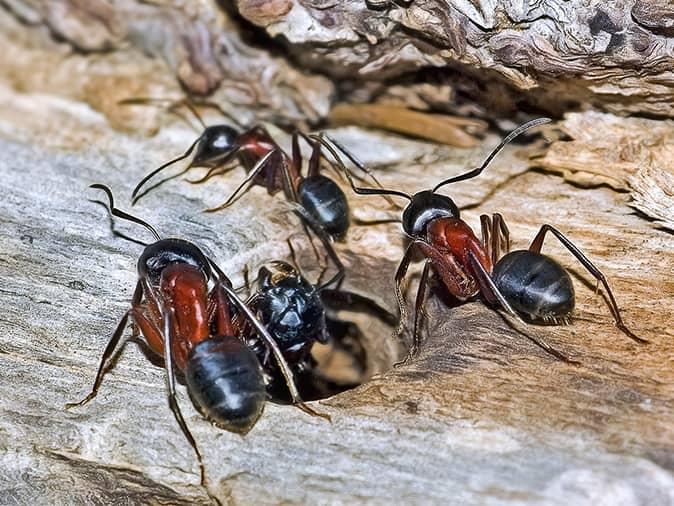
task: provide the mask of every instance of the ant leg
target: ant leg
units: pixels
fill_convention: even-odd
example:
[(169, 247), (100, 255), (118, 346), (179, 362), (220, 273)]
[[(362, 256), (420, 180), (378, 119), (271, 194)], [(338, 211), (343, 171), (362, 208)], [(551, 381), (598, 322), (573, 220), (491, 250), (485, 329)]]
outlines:
[[(382, 185), (371, 170), (366, 167), (364, 163), (359, 160), (354, 154), (345, 148), (342, 144), (325, 134), (321, 134), (350, 160), (354, 165), (356, 167), (372, 179), (374, 183), (379, 189), (383, 189)], [(391, 199), (385, 195), (384, 196), (388, 203), (399, 209), (401, 208)]]
[(256, 331), (259, 337), (263, 339), (269, 349), (271, 350), (282, 373), (291, 396), (292, 403), (305, 412), (313, 416), (318, 416), (330, 420), (329, 415), (315, 411), (303, 402), (295, 384), (293, 374), (291, 370), (275, 340), (258, 320), (248, 306), (238, 297), (234, 291), (224, 283), (220, 283), (222, 288), (229, 298), (237, 307)]
[(320, 290), (334, 283), (337, 289), (341, 284), (345, 275), (345, 268), (333, 247), (329, 237), (322, 227), (303, 207), (298, 204), (294, 211), (300, 218), (316, 235), (320, 239), (324, 246), (328, 255), (338, 269), (335, 275), (317, 289)]
[(331, 154), (340, 170), (345, 174), (353, 191), (358, 194), (363, 195), (391, 195), (403, 197), (411, 201), (413, 199), (410, 195), (400, 191), (382, 188), (371, 188), (357, 187), (353, 181), (353, 177), (350, 172), (341, 159), (334, 148), (323, 138), (320, 136), (312, 135), (308, 137), (321, 143)]
[(498, 261), (502, 253), (510, 253), (510, 231), (503, 217), (500, 213), (494, 213), (492, 218), (493, 222), (492, 234), (497, 237), (496, 244), (498, 249), (498, 253), (494, 259), (494, 264)]
[(353, 292), (345, 290), (339, 290), (327, 288), (321, 291), (321, 299), (325, 306), (337, 310), (341, 308), (348, 308), (349, 311), (359, 312), (374, 315), (388, 325), (393, 326), (398, 325), (398, 317), (369, 297)]
[[(494, 304), (498, 303), (509, 315), (522, 325), (526, 325), (519, 315), (510, 305), (506, 299), (498, 289), (491, 278), (472, 251), (468, 251), (468, 259), (476, 280), (480, 288), (480, 292), (490, 304)], [(580, 363), (567, 357), (566, 355), (558, 351), (544, 341), (531, 336), (524, 332), (517, 330), (523, 335), (545, 351), (558, 359), (571, 364), (579, 365)]]
[(431, 262), (427, 260), (424, 264), (422, 275), (420, 280), (415, 303), (415, 311), (412, 343), (407, 355), (403, 361), (395, 364), (397, 366), (407, 364), (418, 352), (421, 340), (419, 333), (419, 329), (424, 315), (423, 309), (429, 278)]
[(236, 168), (235, 164), (230, 165), (226, 165), (236, 156), (240, 149), (238, 146), (233, 148), (231, 152), (219, 163), (215, 166), (210, 168), (204, 176), (200, 178), (195, 180), (187, 179), (186, 181), (191, 184), (201, 184), (213, 177), (224, 174)]
[(238, 197), (241, 192), (247, 190), (249, 185), (262, 170), (273, 155), (279, 151), (275, 149), (268, 153), (261, 159), (256, 164), (244, 180), (224, 203), (216, 207), (203, 210), (209, 213), (218, 211), (229, 207)]
[(226, 111), (218, 104), (212, 101), (197, 99), (196, 100), (192, 98), (193, 99), (189, 99), (191, 104), (194, 106), (207, 107), (216, 110), (226, 118), (239, 127), (245, 126), (239, 121), (231, 114)]
[(492, 233), (493, 228), (493, 224), (490, 216), (484, 214), (480, 216), (482, 244), (484, 246), (487, 257), (491, 258), (493, 266), (496, 260), (495, 258), (494, 243), (493, 245), (494, 239)]
[(397, 337), (403, 332), (407, 317), (407, 308), (404, 296), (401, 289), (401, 284), (407, 272), (411, 259), (417, 241), (413, 241), (407, 248), (399, 264), (395, 274), (395, 288), (394, 288), (400, 314), (400, 320), (392, 336)]
[[(83, 399), (78, 402), (68, 403), (65, 405), (66, 409), (78, 406), (82, 406), (92, 400), (97, 395), (98, 391), (108, 367), (112, 362), (113, 356), (118, 356), (114, 352), (118, 345), (121, 337), (126, 327), (129, 317), (131, 314), (131, 310), (127, 310), (123, 316), (117, 326), (102, 355), (96, 377), (91, 392)], [(143, 291), (140, 280), (136, 286), (132, 301), (132, 307), (138, 305), (142, 299)]]
[(164, 337), (165, 341), (164, 348), (164, 362), (167, 375), (168, 399), (170, 408), (183, 433), (195, 452), (197, 457), (200, 471), (200, 484), (205, 487), (205, 469), (202, 457), (195, 440), (190, 431), (181, 412), (177, 399), (175, 385), (175, 373), (173, 365), (172, 336), (175, 324), (172, 308), (164, 308)]
[(555, 235), (562, 244), (567, 248), (595, 279), (603, 285), (608, 297), (608, 306), (615, 320), (616, 326), (631, 339), (639, 343), (644, 344), (650, 341), (639, 337), (627, 328), (622, 319), (616, 300), (605, 276), (584, 254), (580, 249), (573, 244), (570, 240), (554, 227), (545, 223), (541, 228), (531, 244), (529, 250), (540, 254), (545, 236), (548, 231)]

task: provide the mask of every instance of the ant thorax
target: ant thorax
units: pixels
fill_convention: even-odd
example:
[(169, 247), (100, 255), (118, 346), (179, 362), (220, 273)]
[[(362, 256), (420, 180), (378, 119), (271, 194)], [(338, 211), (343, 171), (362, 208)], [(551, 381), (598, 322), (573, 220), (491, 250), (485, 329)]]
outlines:
[(424, 236), (428, 223), (434, 219), (443, 217), (450, 218), (460, 218), (460, 213), (458, 208), (451, 198), (428, 190), (414, 194), (410, 202), (404, 210), (402, 218), (402, 225), (405, 233), (412, 237), (419, 237)]

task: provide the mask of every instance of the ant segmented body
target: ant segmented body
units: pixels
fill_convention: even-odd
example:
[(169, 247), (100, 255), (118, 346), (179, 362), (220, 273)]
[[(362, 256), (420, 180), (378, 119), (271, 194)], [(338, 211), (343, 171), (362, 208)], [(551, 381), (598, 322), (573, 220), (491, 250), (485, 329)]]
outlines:
[[(252, 186), (257, 185), (265, 187), (271, 196), (282, 190), (287, 199), (294, 204), (294, 212), (299, 216), (308, 235), (307, 226), (316, 234), (324, 245), (329, 256), (337, 267), (337, 272), (329, 282), (338, 284), (344, 276), (344, 268), (330, 241), (344, 239), (350, 225), (350, 214), (347, 198), (339, 186), (330, 178), (320, 173), (321, 143), (315, 143), (306, 135), (296, 130), (292, 135), (290, 156), (282, 149), (265, 128), (259, 125), (240, 131), (228, 125), (216, 125), (206, 127), (192, 104), (187, 100), (179, 103), (187, 106), (204, 127), (203, 132), (184, 154), (162, 165), (145, 176), (138, 184), (131, 195), (135, 202), (141, 196), (139, 192), (150, 179), (169, 166), (192, 155), (192, 159), (185, 170), (195, 167), (206, 167), (210, 169), (204, 177), (191, 183), (202, 183), (213, 176), (229, 171), (229, 163), (237, 158), (248, 174), (246, 178), (223, 204), (206, 210), (212, 212), (227, 208)], [(306, 176), (302, 175), (302, 156), (300, 148), (300, 138), (304, 139), (312, 148)], [(379, 180), (357, 159), (351, 158), (355, 165), (380, 186)], [(152, 99), (135, 99), (132, 103), (138, 103)]]
[(241, 336), (240, 327), (245, 320), (248, 330), (275, 359), (275, 366), (283, 378), (290, 393), (291, 402), (310, 414), (327, 417), (317, 413), (303, 403), (294, 383), (292, 372), (275, 340), (231, 287), (231, 282), (213, 261), (191, 242), (176, 238), (161, 238), (154, 228), (142, 220), (116, 208), (109, 187), (95, 183), (92, 188), (104, 190), (108, 197), (110, 214), (142, 225), (154, 235), (156, 241), (146, 246), (138, 261), (138, 280), (130, 309), (124, 314), (103, 353), (92, 390), (84, 399), (67, 407), (84, 405), (96, 396), (106, 371), (112, 362), (129, 319), (135, 323), (153, 353), (164, 358), (170, 407), (183, 433), (196, 453), (200, 468), (201, 484), (205, 484), (205, 472), (201, 454), (186, 424), (177, 401), (175, 386), (176, 368), (184, 376), (188, 391), (199, 412), (215, 426), (240, 434), (247, 434), (261, 415), (267, 398), (265, 372), (255, 353)]
[[(274, 339), (296, 376), (302, 377), (301, 392), (312, 391), (311, 398), (317, 398), (316, 392), (322, 391), (324, 397), (354, 386), (330, 385), (330, 381), (322, 376), (311, 353), (314, 343), (331, 344), (334, 349), (351, 348), (350, 355), (364, 365), (365, 360), (364, 351), (358, 344), (345, 345), (346, 336), (359, 332), (346, 322), (338, 319), (336, 313), (328, 308), (335, 307), (366, 312), (392, 326), (396, 324), (397, 318), (370, 298), (342, 289), (333, 289), (324, 284), (312, 284), (300, 271), (292, 244), (288, 241), (294, 266), (284, 261), (273, 261), (259, 269), (256, 291), (246, 300), (246, 305), (252, 310)], [(277, 378), (275, 363), (271, 363), (269, 352), (255, 335), (246, 342), (256, 351), (265, 371)], [(287, 398), (287, 390), (277, 381), (271, 383), (268, 389), (274, 398)], [(250, 327), (243, 327), (244, 336)]]
[[(551, 232), (603, 286), (608, 298), (608, 305), (618, 328), (630, 338), (639, 343), (648, 342), (631, 332), (623, 322), (616, 302), (605, 276), (567, 237), (550, 225), (543, 225), (527, 250), (510, 251), (509, 231), (501, 215), (481, 215), (482, 241), (477, 237), (469, 226), (460, 218), (459, 209), (451, 198), (437, 193), (442, 186), (476, 177), (485, 169), (500, 150), (517, 136), (533, 127), (551, 121), (546, 117), (529, 122), (512, 131), (489, 155), (480, 167), (442, 181), (431, 190), (422, 191), (412, 195), (396, 190), (377, 188), (362, 188), (356, 186), (333, 144), (345, 155), (350, 156), (342, 147), (322, 135), (311, 137), (330, 151), (338, 166), (343, 170), (356, 193), (366, 195), (385, 195), (406, 198), (409, 202), (402, 215), (402, 229), (411, 240), (395, 274), (395, 289), (401, 313), (398, 333), (402, 330), (406, 317), (406, 304), (400, 288), (416, 249), (423, 254), (425, 261), (416, 297), (413, 338), (406, 362), (417, 352), (420, 344), (419, 327), (431, 269), (451, 295), (459, 301), (466, 301), (480, 295), (490, 304), (500, 307), (521, 323), (531, 322), (566, 323), (575, 306), (573, 284), (567, 271), (555, 260), (541, 253), (542, 246), (546, 233)], [(525, 334), (532, 341), (551, 355), (566, 362), (575, 362), (543, 341)]]

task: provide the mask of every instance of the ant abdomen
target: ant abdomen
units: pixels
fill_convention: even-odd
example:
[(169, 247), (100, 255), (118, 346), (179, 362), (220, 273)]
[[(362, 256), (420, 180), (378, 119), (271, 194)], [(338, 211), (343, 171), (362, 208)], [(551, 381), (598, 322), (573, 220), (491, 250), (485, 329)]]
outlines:
[(349, 208), (345, 194), (337, 184), (329, 178), (320, 174), (305, 178), (300, 182), (298, 190), (298, 200), (305, 209), (323, 228), (328, 235), (337, 239), (343, 238), (347, 233), (349, 226)]
[(493, 281), (502, 294), (515, 310), (533, 320), (565, 320), (574, 309), (575, 299), (573, 283), (568, 273), (558, 262), (543, 254), (526, 250), (519, 250), (508, 253), (497, 262), (493, 270)]
[(185, 377), (191, 397), (205, 418), (220, 428), (245, 435), (255, 424), (262, 413), (267, 396), (262, 369), (254, 352), (238, 339), (230, 336), (226, 337), (220, 336), (205, 340), (195, 345), (188, 358)]

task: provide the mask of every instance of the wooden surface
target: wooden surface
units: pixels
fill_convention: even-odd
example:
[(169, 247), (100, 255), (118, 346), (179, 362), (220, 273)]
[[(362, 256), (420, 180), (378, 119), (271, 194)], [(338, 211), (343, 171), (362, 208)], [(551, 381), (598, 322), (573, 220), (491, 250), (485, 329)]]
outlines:
[[(510, 225), (515, 247), (526, 247), (542, 223), (554, 223), (595, 260), (611, 281), (629, 327), (652, 343), (642, 347), (628, 340), (613, 325), (602, 295), (594, 295), (592, 280), (554, 240), (546, 239), (545, 250), (571, 269), (578, 293), (577, 313), (570, 327), (535, 327), (531, 330), (583, 363), (578, 368), (555, 361), (513, 331), (498, 314), (476, 301), (450, 310), (434, 295), (429, 306), (428, 337), (413, 364), (377, 375), (361, 387), (314, 405), (332, 416), (332, 424), (287, 407), (268, 405), (258, 424), (245, 438), (213, 428), (196, 413), (182, 387), (179, 395), (187, 420), (204, 454), (211, 494), (227, 504), (324, 503), (666, 505), (674, 503), (674, 352), (672, 324), (674, 301), (674, 236), (654, 227), (629, 207), (629, 195), (606, 188), (582, 189), (568, 184), (560, 177), (527, 169), (521, 147), (512, 146), (480, 178), (448, 188), (473, 227), (481, 213), (502, 212)], [(81, 398), (90, 388), (102, 349), (132, 296), (139, 246), (114, 237), (104, 208), (90, 200), (100, 196), (86, 188), (92, 182), (108, 183), (126, 208), (131, 189), (143, 174), (189, 145), (195, 133), (175, 124), (150, 139), (111, 131), (102, 116), (77, 103), (45, 95), (23, 95), (4, 88), (0, 112), (0, 294), (0, 495), (3, 504), (207, 504), (212, 501), (199, 484), (196, 460), (167, 407), (163, 370), (155, 366), (131, 343), (104, 383), (98, 398), (85, 407), (66, 411), (63, 404)], [(133, 209), (164, 233), (189, 238), (204, 246), (237, 282), (243, 266), (288, 256), (285, 239), (293, 233), (299, 245), (307, 246), (279, 196), (271, 199), (257, 187), (227, 212), (206, 215), (199, 211), (220, 201), (244, 176), (239, 170), (199, 187), (177, 178), (149, 195)], [(345, 128), (333, 133), (380, 173), (383, 184), (413, 191), (477, 163), (499, 139), (493, 135), (475, 150), (458, 150)], [(390, 303), (393, 273), (405, 243), (396, 224), (354, 228), (339, 249), (351, 274), (350, 287)], [(364, 327), (377, 368), (388, 368), (397, 349), (386, 331)], [(385, 201), (348, 195), (355, 214), (363, 218), (387, 214)], [(118, 228), (133, 235), (143, 235), (133, 225), (119, 224)]]

